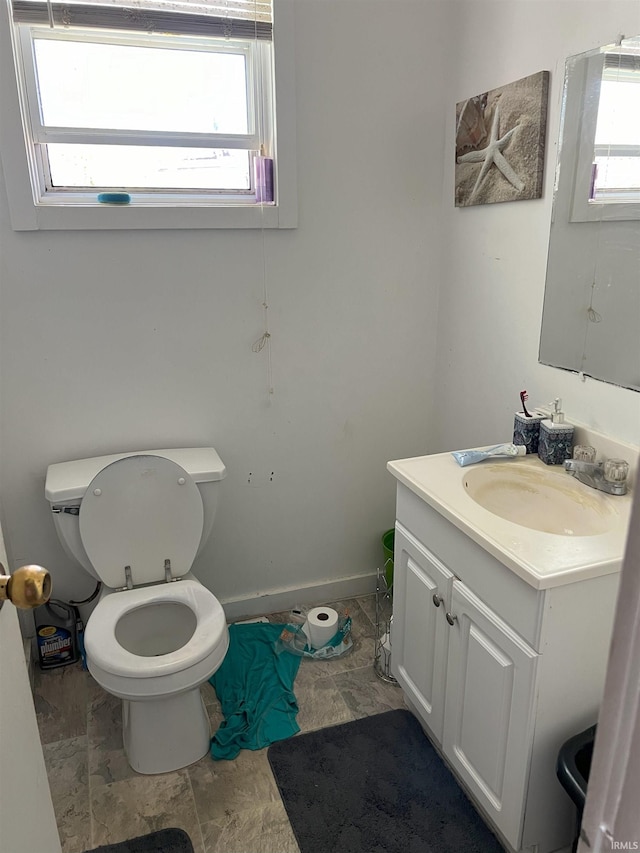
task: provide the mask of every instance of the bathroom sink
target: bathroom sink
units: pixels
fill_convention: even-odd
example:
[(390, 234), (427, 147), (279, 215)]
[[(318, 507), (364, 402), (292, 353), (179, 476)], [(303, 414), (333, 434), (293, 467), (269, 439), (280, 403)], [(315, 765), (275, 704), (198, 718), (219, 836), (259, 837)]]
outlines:
[(612, 498), (577, 481), (566, 473), (509, 461), (501, 463), (482, 465), (463, 474), (462, 482), (468, 496), (485, 509), (510, 522), (541, 532), (566, 536), (593, 536), (606, 533), (618, 524), (618, 515)]
[[(387, 466), (399, 482), (398, 499), (406, 512), (415, 513), (414, 528), (420, 527), (423, 510), (413, 499), (426, 503), (428, 523), (424, 531), (436, 553), (447, 548), (451, 532), (440, 520), (447, 521), (534, 588), (544, 589), (617, 572), (621, 569), (629, 521), (634, 480), (630, 481), (627, 495), (612, 496), (581, 483), (559, 466), (547, 466), (534, 454), (516, 459), (489, 460), (461, 469), (450, 452), (390, 461)], [(611, 441), (600, 435), (583, 430), (579, 443), (602, 447), (608, 457), (628, 458), (635, 473), (636, 448)]]

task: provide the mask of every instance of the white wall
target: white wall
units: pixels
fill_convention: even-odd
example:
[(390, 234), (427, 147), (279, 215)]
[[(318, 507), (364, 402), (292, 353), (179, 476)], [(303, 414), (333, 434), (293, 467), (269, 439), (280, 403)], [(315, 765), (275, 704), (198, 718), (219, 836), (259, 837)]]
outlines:
[(521, 0), (514, 2), (469, 0), (455, 4), (456, 55), (460, 61), (451, 64), (451, 84), (449, 88), (446, 152), (454, 152), (454, 103), (542, 70), (551, 71), (544, 191), (543, 199), (456, 209), (453, 205), (453, 155), (445, 157), (443, 216), (446, 239), (438, 328), (437, 388), (438, 405), (438, 441), (433, 450), (510, 440), (514, 413), (519, 407), (519, 391), (527, 388), (530, 405), (542, 404), (560, 395), (567, 417), (636, 444), (640, 439), (640, 394), (593, 380), (582, 381), (572, 373), (537, 364), (564, 65), (566, 57), (615, 41), (621, 33), (630, 36), (640, 33), (640, 4), (635, 0), (616, 2), (583, 0)]
[[(70, 567), (57, 542), (42, 489), (48, 463), (99, 453), (171, 445), (215, 444), (229, 468), (214, 535), (195, 568), (201, 579), (225, 601), (372, 572), (381, 560), (379, 536), (394, 520), (394, 485), (384, 466), (388, 459), (508, 439), (520, 389), (527, 388), (533, 405), (561, 395), (568, 416), (635, 443), (640, 432), (640, 395), (537, 363), (564, 58), (640, 30), (640, 3), (544, 0), (441, 2), (426, 0), (296, 0), (296, 77), (300, 228), (265, 235), (275, 395), (267, 396), (266, 352), (255, 356), (250, 347), (262, 330), (262, 236), (259, 232), (13, 233), (0, 186), (0, 288), (4, 525), (12, 565), (38, 561), (52, 569), (59, 598), (88, 594), (91, 580)], [(544, 196), (541, 200), (455, 209), (452, 203), (454, 102), (543, 69), (552, 71)], [(249, 471), (263, 478), (263, 486), (248, 485)]]
[[(196, 566), (197, 574), (223, 601), (375, 571), (382, 560), (380, 536), (394, 521), (394, 482), (384, 467), (388, 459), (428, 452), (431, 444), (440, 235), (439, 230), (444, 97), (439, 81), (445, 46), (445, 5), (417, 0), (394, 0), (392, 19), (383, 0), (296, 0), (296, 76), (299, 189), (299, 229), (264, 233), (275, 394), (267, 397), (267, 353), (253, 354), (250, 347), (262, 332), (262, 234), (233, 231), (16, 233), (10, 230), (5, 194), (0, 187), (0, 240), (3, 520), (12, 567), (30, 561), (48, 566), (54, 577), (54, 596), (65, 598), (87, 595), (93, 584), (82, 572), (71, 568), (57, 541), (42, 488), (48, 463), (130, 449), (214, 444), (228, 467), (215, 533)], [(266, 478), (274, 470), (273, 484), (250, 487), (249, 472)]]

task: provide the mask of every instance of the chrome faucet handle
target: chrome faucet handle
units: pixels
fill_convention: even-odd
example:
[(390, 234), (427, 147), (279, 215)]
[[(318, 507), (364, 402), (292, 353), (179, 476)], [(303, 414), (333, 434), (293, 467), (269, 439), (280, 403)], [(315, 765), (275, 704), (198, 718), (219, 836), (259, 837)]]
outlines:
[(618, 483), (618, 484), (626, 482), (629, 471), (629, 465), (625, 460), (619, 459), (608, 459), (604, 464), (604, 479), (610, 483)]
[(595, 463), (597, 454), (596, 449), (590, 445), (575, 445), (573, 449), (572, 459)]

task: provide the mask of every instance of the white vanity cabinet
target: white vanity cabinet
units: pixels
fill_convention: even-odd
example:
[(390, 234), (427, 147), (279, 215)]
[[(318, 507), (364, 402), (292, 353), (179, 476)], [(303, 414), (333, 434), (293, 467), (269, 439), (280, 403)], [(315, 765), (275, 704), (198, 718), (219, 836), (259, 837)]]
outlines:
[(452, 621), (448, 654), (444, 733), (442, 747), (452, 766), (507, 839), (518, 839), (521, 808), (525, 790), (532, 729), (532, 707), (538, 654), (527, 644), (462, 582), (455, 580), (448, 618)]
[(395, 544), (392, 649), (392, 671), (430, 738), (472, 800), (509, 850), (546, 853), (570, 847), (575, 829), (575, 810), (555, 774), (558, 750), (565, 740), (595, 722), (601, 698), (618, 581), (615, 573), (542, 589), (524, 581), (402, 482), (398, 482)]
[(409, 534), (397, 524), (395, 536), (394, 573), (394, 616), (392, 640), (393, 647), (392, 660), (396, 670), (395, 674), (422, 718), (438, 741), (443, 741), (445, 691), (449, 634), (444, 618), (445, 602), (450, 602), (454, 575)]

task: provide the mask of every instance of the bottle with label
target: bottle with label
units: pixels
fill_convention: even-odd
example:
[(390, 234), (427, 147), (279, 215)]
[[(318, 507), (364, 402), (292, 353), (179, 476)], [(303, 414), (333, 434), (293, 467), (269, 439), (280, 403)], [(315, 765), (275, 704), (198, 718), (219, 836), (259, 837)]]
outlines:
[(74, 606), (61, 601), (52, 599), (46, 604), (35, 609), (34, 616), (40, 669), (45, 670), (67, 665), (77, 662), (80, 656), (77, 633), (78, 613)]
[(561, 465), (566, 460), (571, 458), (572, 452), (574, 427), (570, 424), (566, 423), (564, 419), (564, 414), (561, 410), (561, 398), (556, 398), (553, 402), (554, 409), (549, 419), (541, 420), (538, 449), (538, 456), (545, 464), (554, 465)]

